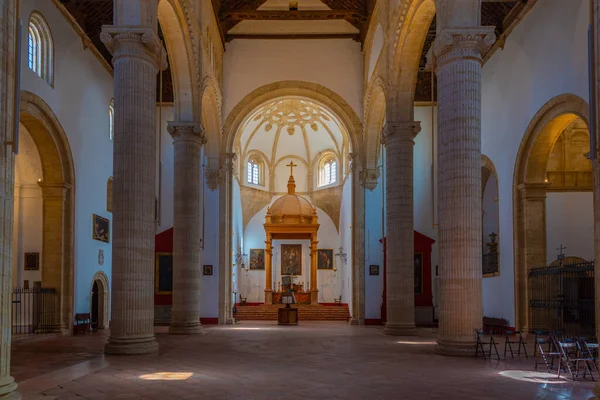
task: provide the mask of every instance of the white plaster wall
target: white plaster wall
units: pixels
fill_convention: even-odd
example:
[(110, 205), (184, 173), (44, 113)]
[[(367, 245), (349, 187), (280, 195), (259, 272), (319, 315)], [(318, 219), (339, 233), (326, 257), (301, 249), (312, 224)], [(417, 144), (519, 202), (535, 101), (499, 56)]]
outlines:
[[(382, 214), (383, 210), (382, 197), (382, 181), (384, 176), (381, 174), (376, 188), (372, 191), (366, 190), (365, 197), (365, 319), (377, 319), (381, 318), (381, 311), (383, 288), (383, 247), (380, 241), (384, 235), (382, 224)], [(379, 275), (369, 275), (369, 265), (379, 265)]]
[(593, 260), (594, 256), (593, 241), (594, 236), (593, 221), (593, 192), (549, 192), (546, 198), (546, 220), (547, 262), (550, 263), (555, 260), (560, 252), (559, 248), (561, 245), (565, 247), (564, 254), (568, 256), (576, 256), (588, 260)]
[(513, 178), (517, 152), (527, 127), (538, 110), (551, 99), (561, 94), (571, 93), (588, 100), (587, 55), (588, 0), (545, 0), (538, 3), (506, 40), (504, 50), (499, 51), (484, 65), (482, 80), (482, 152), (490, 157), (498, 172), (499, 186), (500, 236), (499, 240), (500, 262), (500, 277), (483, 280), (484, 304), (488, 296), (503, 298), (493, 308), (484, 306), (484, 314), (507, 318), (510, 323), (514, 323), (515, 309), (514, 296), (513, 203)]
[[(160, 196), (159, 221), (157, 234), (173, 227), (174, 195), (174, 150), (172, 137), (167, 130), (168, 122), (172, 121), (174, 117), (174, 108), (172, 104), (163, 104), (162, 107), (157, 106), (156, 111), (156, 123), (160, 128), (160, 153), (157, 145), (157, 152), (156, 173), (158, 178), (160, 170), (161, 179), (160, 186)], [(156, 192), (156, 196), (158, 197), (159, 184), (157, 181)]]
[[(237, 263), (236, 258), (236, 254), (240, 253), (243, 254), (249, 254), (249, 251), (245, 251), (244, 246), (244, 233), (243, 226), (242, 201), (239, 184), (237, 180), (233, 180), (232, 201), (232, 230), (233, 234), (232, 241), (232, 263), (236, 265), (233, 266), (233, 279), (232, 286), (234, 289), (239, 288), (241, 291), (240, 280), (240, 275), (243, 271), (242, 266)], [(242, 259), (242, 264), (248, 263), (247, 257)], [(244, 295), (243, 290), (240, 292), (240, 296)]]
[(360, 43), (350, 39), (312, 40), (258, 40), (254, 39), (248, 40), (238, 39), (226, 44), (226, 51), (224, 57), (223, 100), (224, 99), (223, 115), (227, 116), (235, 106), (249, 93), (262, 86), (284, 80), (295, 80), (318, 83), (328, 88), (342, 97), (354, 110), (358, 115), (362, 117), (362, 97), (363, 60)]
[[(111, 273), (112, 245), (92, 240), (92, 213), (111, 219), (113, 215), (106, 210), (106, 182), (112, 174), (112, 152), (113, 144), (109, 137), (109, 127), (108, 106), (113, 94), (113, 80), (111, 75), (91, 52), (83, 49), (81, 38), (76, 34), (71, 25), (50, 1), (22, 0), (20, 4), (20, 14), (23, 21), (21, 57), (22, 61), (21, 89), (35, 93), (48, 104), (57, 117), (68, 138), (75, 168), (75, 212), (74, 259), (75, 269), (74, 312), (88, 312), (90, 305), (89, 300), (93, 275), (98, 271), (104, 271), (110, 279)], [(54, 87), (50, 86), (28, 68), (27, 57), (28, 17), (34, 9), (41, 13), (49, 25), (54, 42)], [(101, 267), (98, 263), (98, 253), (99, 249), (104, 249), (104, 263)]]
[[(36, 183), (22, 185), (15, 187), (15, 197), (14, 240), (16, 251), (13, 255), (13, 281), (18, 286), (22, 288), (25, 280), (29, 280), (29, 288), (33, 287), (34, 282), (42, 280), (43, 259), (42, 254), (43, 201), (41, 189)], [(24, 270), (24, 253), (28, 252), (37, 252), (40, 256), (40, 267), (38, 271), (28, 271)]]
[(219, 286), (219, 267), (220, 263), (219, 250), (219, 216), (222, 211), (219, 208), (219, 189), (212, 191), (204, 184), (204, 246), (201, 252), (202, 265), (213, 265), (213, 276), (201, 276), (201, 299), (200, 316), (204, 318), (214, 318), (218, 316)]
[[(317, 275), (319, 294), (319, 302), (331, 302), (342, 294), (342, 266), (339, 261), (339, 257), (335, 257), (334, 264), (338, 271), (318, 270)], [(302, 244), (302, 276), (297, 279), (306, 283), (310, 283), (310, 240), (273, 240), (273, 281), (277, 289), (281, 279), (280, 248), (281, 244)], [(265, 249), (265, 236), (264, 223), (267, 209), (279, 196), (272, 198), (271, 204), (265, 207), (250, 219), (244, 231), (243, 244), (244, 254), (250, 254), (250, 249)], [(263, 302), (265, 285), (266, 280), (264, 271), (240, 271), (238, 284), (240, 292), (246, 297), (248, 302)], [(317, 215), (319, 220), (318, 249), (334, 249), (334, 255), (340, 246), (340, 236), (331, 218), (321, 209), (317, 208)], [(343, 268), (351, 268), (350, 263)], [(241, 201), (238, 206), (241, 214)], [(343, 250), (350, 255), (350, 251)], [(234, 206), (234, 216), (236, 211)]]

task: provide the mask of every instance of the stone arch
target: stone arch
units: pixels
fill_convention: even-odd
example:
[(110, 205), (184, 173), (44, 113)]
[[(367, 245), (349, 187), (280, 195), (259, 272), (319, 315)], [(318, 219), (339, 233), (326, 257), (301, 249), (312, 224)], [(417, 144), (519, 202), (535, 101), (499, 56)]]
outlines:
[(221, 139), (222, 119), (220, 91), (214, 81), (208, 75), (204, 79), (201, 101), (202, 123), (205, 129), (205, 133), (208, 141), (204, 147), (205, 156), (215, 160), (215, 165), (218, 161), (219, 151), (221, 144)]
[(43, 180), (38, 184), (42, 187), (43, 205), (43, 241), (42, 258), (44, 265), (42, 269), (42, 286), (57, 289), (60, 299), (59, 314), (55, 324), (63, 333), (70, 333), (72, 329), (74, 278), (74, 209), (75, 175), (73, 159), (67, 136), (50, 107), (38, 95), (22, 90), (20, 100), (20, 121), (30, 134), (39, 152), (42, 165)]
[(161, 0), (158, 5), (158, 19), (165, 39), (173, 81), (175, 109), (174, 117), (175, 121), (192, 122), (201, 120), (198, 113), (200, 109), (199, 98), (197, 94), (198, 83), (196, 75), (193, 71), (198, 68), (193, 57), (188, 56), (192, 53), (192, 39), (184, 12), (181, 8), (180, 2), (172, 0)]
[(389, 121), (412, 121), (414, 116), (414, 99), (419, 63), (427, 34), (432, 21), (436, 13), (435, 0), (416, 0), (411, 2), (406, 0), (399, 8), (395, 22), (397, 27), (391, 45), (393, 46), (390, 52), (391, 56), (390, 69), (395, 74), (389, 77), (390, 86), (387, 115)]
[[(90, 294), (92, 293), (94, 283), (98, 282), (98, 303), (99, 301), (98, 310), (98, 329), (105, 329), (109, 327), (110, 294), (110, 287), (109, 280), (106, 274), (102, 271), (97, 271), (94, 275), (91, 282), (90, 287)], [(92, 296), (90, 295), (90, 311), (92, 307)]]
[[(365, 168), (369, 171), (367, 175), (379, 176), (379, 170), (378, 165), (381, 147), (380, 144), (381, 133), (386, 119), (386, 92), (383, 78), (377, 77), (369, 87), (368, 93), (365, 100), (365, 137), (364, 135)], [(369, 179), (367, 188), (373, 190), (377, 184), (377, 179), (373, 180)]]
[[(482, 161), (482, 188), (485, 188), (488, 180), (492, 175), (495, 176), (497, 185), (498, 187), (498, 174), (495, 166), (491, 159), (483, 153), (481, 157)], [(482, 194), (483, 196), (483, 191)]]
[(515, 165), (513, 181), (513, 211), (515, 286), (516, 319), (517, 327), (529, 331), (535, 329), (530, 318), (528, 292), (528, 271), (532, 268), (546, 265), (546, 212), (545, 205), (547, 186), (545, 176), (546, 168), (553, 145), (566, 126), (576, 118), (581, 118), (589, 127), (589, 109), (586, 101), (573, 94), (562, 94), (551, 99), (536, 113), (526, 130), (520, 145)]
[(232, 232), (232, 208), (233, 174), (236, 157), (234, 153), (236, 139), (246, 119), (260, 106), (275, 99), (286, 96), (303, 97), (322, 105), (338, 118), (350, 143), (353, 162), (352, 173), (353, 202), (353, 222), (352, 269), (352, 324), (364, 323), (364, 190), (360, 196), (360, 183), (359, 177), (362, 173), (358, 166), (362, 156), (362, 136), (363, 126), (357, 114), (341, 96), (329, 89), (319, 84), (301, 81), (279, 81), (260, 87), (248, 94), (232, 109), (223, 125), (223, 138), (220, 149), (221, 169), (221, 178), (220, 209), (225, 210), (220, 220), (219, 279), (219, 323), (233, 323), (232, 309), (233, 297), (231, 289), (232, 281), (231, 271), (233, 247)]

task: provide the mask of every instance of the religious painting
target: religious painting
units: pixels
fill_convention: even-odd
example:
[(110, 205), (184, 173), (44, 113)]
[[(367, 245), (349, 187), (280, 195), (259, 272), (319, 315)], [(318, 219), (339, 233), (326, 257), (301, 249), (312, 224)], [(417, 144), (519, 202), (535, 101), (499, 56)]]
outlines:
[(211, 265), (203, 265), (203, 275), (213, 275), (213, 266)]
[(264, 270), (265, 268), (265, 249), (250, 249), (250, 264), (249, 269), (252, 270)]
[(39, 252), (32, 252), (28, 253), (24, 253), (24, 270), (39, 270)]
[(415, 253), (414, 256), (414, 294), (423, 294), (423, 253)]
[(281, 275), (302, 275), (302, 245), (298, 244), (291, 245), (289, 244), (281, 244)]
[(331, 249), (319, 249), (318, 252), (318, 261), (317, 265), (318, 269), (325, 269), (329, 270), (333, 269), (333, 250)]
[(379, 274), (379, 265), (370, 265), (369, 270), (369, 275), (378, 276)]
[(156, 253), (155, 258), (155, 294), (171, 294), (173, 286), (173, 253)]
[(93, 240), (101, 241), (106, 243), (110, 243), (110, 223), (109, 219), (93, 214)]

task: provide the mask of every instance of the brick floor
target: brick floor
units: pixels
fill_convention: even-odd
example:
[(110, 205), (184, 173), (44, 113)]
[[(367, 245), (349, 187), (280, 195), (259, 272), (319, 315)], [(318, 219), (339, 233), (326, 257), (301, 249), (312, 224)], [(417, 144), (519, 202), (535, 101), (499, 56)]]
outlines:
[[(13, 347), (13, 370), (25, 399), (245, 399), (496, 399), (589, 399), (593, 383), (585, 381), (558, 380), (544, 377), (532, 382), (533, 359), (491, 361), (472, 358), (449, 358), (434, 354), (435, 335), (431, 329), (419, 329), (419, 337), (407, 338), (383, 336), (381, 327), (358, 327), (332, 322), (305, 322), (295, 327), (280, 327), (270, 322), (244, 322), (238, 325), (205, 327), (206, 334), (198, 337), (167, 335), (165, 327), (157, 328), (157, 335), (161, 348), (159, 355), (145, 356), (102, 356), (102, 346), (107, 334), (42, 339), (20, 342)], [(25, 365), (31, 366), (35, 371), (26, 371)]]

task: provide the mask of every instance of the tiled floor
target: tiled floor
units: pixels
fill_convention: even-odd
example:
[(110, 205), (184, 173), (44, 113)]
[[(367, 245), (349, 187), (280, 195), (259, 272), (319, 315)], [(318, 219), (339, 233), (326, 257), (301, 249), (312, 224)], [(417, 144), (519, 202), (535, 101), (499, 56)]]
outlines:
[(161, 347), (160, 354), (152, 356), (102, 356), (102, 345), (106, 337), (102, 334), (18, 342), (13, 348), (13, 374), (20, 383), (20, 390), (26, 399), (250, 399), (490, 399), (589, 399), (592, 395), (593, 382), (585, 381), (572, 382), (533, 374), (533, 359), (490, 361), (472, 358), (451, 358), (435, 355), (433, 351), (435, 340), (430, 329), (419, 330), (419, 337), (403, 338), (384, 336), (380, 327), (355, 327), (340, 323), (305, 322), (295, 327), (279, 327), (274, 323), (245, 322), (241, 325), (205, 327), (206, 334), (198, 337), (177, 337), (167, 335), (165, 328), (156, 328)]

